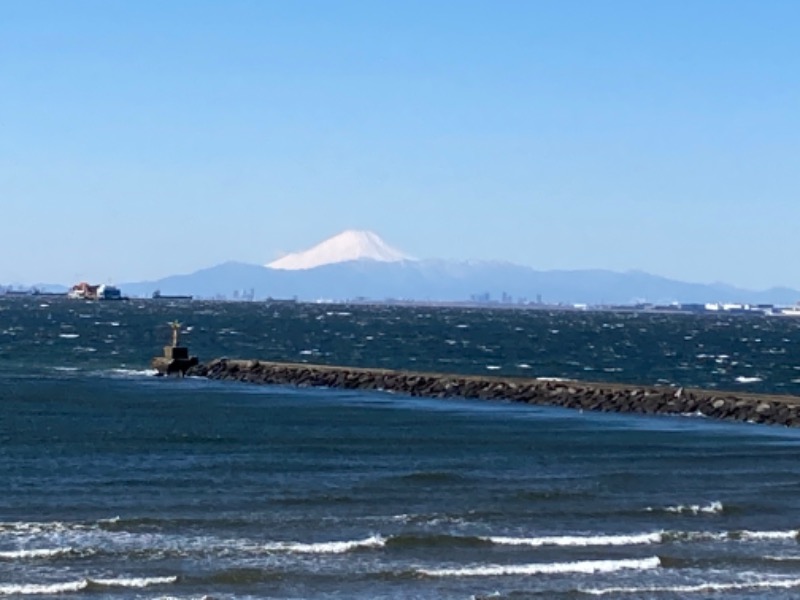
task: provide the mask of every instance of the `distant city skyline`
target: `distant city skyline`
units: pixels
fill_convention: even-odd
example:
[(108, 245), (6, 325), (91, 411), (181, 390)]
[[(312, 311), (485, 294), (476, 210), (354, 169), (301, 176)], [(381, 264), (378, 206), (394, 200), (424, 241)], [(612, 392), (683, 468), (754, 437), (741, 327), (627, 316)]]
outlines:
[(757, 2), (708, 0), (691, 3), (593, 2), (371, 2), (137, 1), (76, 0), (72, 2), (9, 0), (0, 4), (0, 223), (0, 284), (142, 281), (188, 272), (232, 260), (263, 265), (349, 229), (372, 230), (398, 250), (419, 258), (502, 260), (539, 269), (637, 270), (691, 282), (723, 282), (755, 290), (783, 285), (800, 289), (800, 274), (790, 259), (800, 254), (800, 146), (799, 3), (788, 1)]

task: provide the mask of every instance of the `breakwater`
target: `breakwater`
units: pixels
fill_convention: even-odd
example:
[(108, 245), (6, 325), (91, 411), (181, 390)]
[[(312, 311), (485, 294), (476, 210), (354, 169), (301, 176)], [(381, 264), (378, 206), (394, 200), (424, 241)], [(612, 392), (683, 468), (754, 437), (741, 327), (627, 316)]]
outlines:
[(800, 396), (764, 395), (686, 388), (624, 385), (600, 382), (484, 376), (470, 376), (422, 372), (247, 360), (235, 360), (222, 358), (192, 368), (188, 374), (216, 380), (228, 380), (264, 384), (276, 384), (368, 390), (382, 390), (422, 397), (441, 398), (455, 397), (517, 402), (594, 411), (651, 414), (700, 414), (714, 418), (796, 427), (800, 427)]

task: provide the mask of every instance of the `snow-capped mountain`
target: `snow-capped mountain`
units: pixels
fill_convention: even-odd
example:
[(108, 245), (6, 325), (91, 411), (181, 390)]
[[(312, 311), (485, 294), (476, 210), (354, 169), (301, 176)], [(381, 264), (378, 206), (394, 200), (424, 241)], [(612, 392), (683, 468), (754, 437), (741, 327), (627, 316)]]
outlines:
[(340, 301), (356, 298), (378, 300), (468, 301), (473, 298), (514, 300), (519, 301), (541, 299), (548, 303), (627, 304), (644, 301), (660, 303), (725, 301), (787, 305), (795, 302), (800, 292), (785, 288), (775, 288), (763, 291), (744, 290), (722, 284), (709, 285), (683, 282), (635, 271), (622, 273), (604, 270), (542, 271), (505, 262), (479, 261), (416, 260), (393, 248), (372, 232), (348, 230), (305, 251), (288, 255), (267, 265), (258, 265), (229, 262), (187, 274), (170, 276), (156, 281), (122, 284), (123, 291), (130, 296), (150, 296), (156, 289), (168, 294), (186, 294), (204, 298), (237, 297), (243, 291), (252, 291), (255, 298), (294, 298), (313, 301), (322, 299)]
[(800, 291), (782, 288), (760, 291), (743, 290), (722, 284), (709, 285), (683, 282), (638, 272), (623, 273), (600, 270), (558, 271), (539, 271), (528, 267), (504, 263), (455, 263), (447, 261), (402, 261), (353, 260), (314, 268), (290, 270), (270, 268), (260, 265), (229, 262), (184, 275), (171, 276), (157, 281), (124, 284), (120, 286), (126, 295), (149, 297), (155, 289), (167, 294), (188, 294), (199, 298), (230, 297), (244, 290), (253, 290), (255, 298), (294, 298), (307, 301), (328, 300), (343, 301), (356, 298), (378, 300), (393, 299), (433, 301), (468, 301), (476, 295), (496, 300), (509, 295), (515, 300), (540, 298), (549, 303), (629, 304), (642, 301), (660, 302), (704, 302), (723, 299), (737, 302), (791, 304), (800, 296)]
[(358, 260), (369, 260), (381, 262), (398, 262), (413, 259), (384, 242), (377, 234), (369, 231), (347, 230), (318, 244), (311, 248), (304, 251), (286, 255), (266, 265), (268, 268), (286, 270), (300, 270), (311, 269), (322, 266)]

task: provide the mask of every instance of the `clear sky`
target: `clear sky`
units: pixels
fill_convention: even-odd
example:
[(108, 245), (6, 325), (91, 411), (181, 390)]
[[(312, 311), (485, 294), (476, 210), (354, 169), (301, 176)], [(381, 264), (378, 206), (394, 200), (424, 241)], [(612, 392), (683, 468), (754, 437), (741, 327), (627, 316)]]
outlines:
[(416, 257), (508, 260), (542, 269), (579, 268), (637, 269), (692, 281), (722, 281), (752, 288), (800, 284), (800, 3), (796, 0), (469, 1), (139, 0), (0, 0), (0, 283), (126, 282), (188, 272), (228, 260), (265, 263), (285, 252), (300, 250), (348, 228), (372, 229), (394, 246)]

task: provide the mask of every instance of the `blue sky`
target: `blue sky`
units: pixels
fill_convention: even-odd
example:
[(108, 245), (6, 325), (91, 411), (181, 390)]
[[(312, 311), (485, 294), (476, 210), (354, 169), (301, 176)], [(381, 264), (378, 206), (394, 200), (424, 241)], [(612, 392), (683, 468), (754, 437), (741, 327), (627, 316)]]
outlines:
[(402, 250), (417, 257), (503, 259), (543, 269), (637, 269), (692, 281), (721, 281), (758, 289), (780, 284), (800, 287), (800, 128), (800, 1), (438, 1), (366, 2), (234, 0), (217, 1), (7, 0), (0, 3), (0, 218), (0, 282), (134, 281), (194, 270), (228, 260), (265, 263), (285, 252), (303, 249), (346, 228), (371, 229)]

